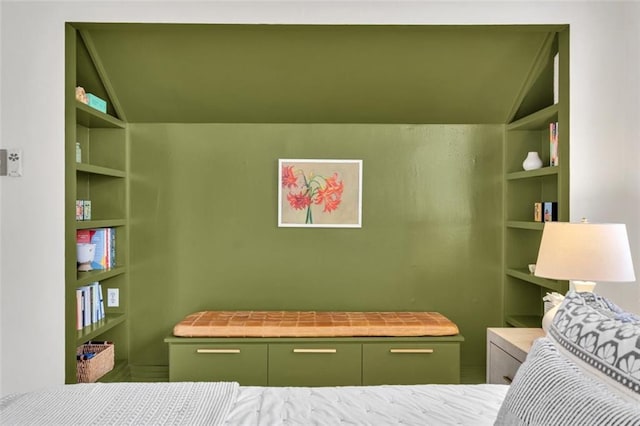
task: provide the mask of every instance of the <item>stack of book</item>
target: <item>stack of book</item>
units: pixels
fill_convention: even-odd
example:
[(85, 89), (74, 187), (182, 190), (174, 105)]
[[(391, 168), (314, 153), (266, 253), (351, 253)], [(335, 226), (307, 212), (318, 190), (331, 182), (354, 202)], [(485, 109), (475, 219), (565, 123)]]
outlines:
[(83, 286), (76, 289), (76, 329), (80, 330), (85, 327), (97, 322), (105, 318), (105, 312), (101, 286), (99, 282), (95, 282), (85, 286)]
[(110, 269), (116, 266), (116, 251), (115, 228), (99, 228), (95, 229), (82, 229), (77, 231), (76, 243), (86, 243), (95, 244), (95, 254), (94, 259), (91, 263), (91, 268), (94, 270), (101, 270)]

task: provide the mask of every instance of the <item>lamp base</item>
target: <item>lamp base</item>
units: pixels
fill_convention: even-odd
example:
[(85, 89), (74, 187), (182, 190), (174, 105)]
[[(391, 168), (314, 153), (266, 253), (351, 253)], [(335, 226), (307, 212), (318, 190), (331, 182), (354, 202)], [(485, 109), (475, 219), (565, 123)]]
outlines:
[(572, 280), (571, 282), (573, 286), (575, 291), (580, 292), (588, 292), (593, 293), (596, 283), (592, 281), (586, 281)]

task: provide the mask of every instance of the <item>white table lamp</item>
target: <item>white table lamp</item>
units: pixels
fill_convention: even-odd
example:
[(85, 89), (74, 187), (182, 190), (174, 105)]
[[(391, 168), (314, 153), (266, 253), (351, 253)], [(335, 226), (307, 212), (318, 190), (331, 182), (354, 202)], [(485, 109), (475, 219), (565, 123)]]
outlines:
[[(545, 222), (534, 275), (541, 277), (559, 280), (570, 280), (576, 291), (592, 291), (596, 285), (595, 281), (618, 282), (636, 281), (625, 224), (592, 224), (583, 219), (583, 223)], [(549, 325), (553, 317), (548, 319), (546, 313), (543, 322), (543, 329), (546, 321)]]

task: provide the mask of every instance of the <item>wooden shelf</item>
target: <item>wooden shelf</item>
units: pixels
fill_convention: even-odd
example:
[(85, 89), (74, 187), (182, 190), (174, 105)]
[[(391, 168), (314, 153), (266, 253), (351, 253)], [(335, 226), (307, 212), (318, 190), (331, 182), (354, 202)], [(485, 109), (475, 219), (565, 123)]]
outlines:
[(508, 228), (522, 229), (531, 230), (543, 230), (544, 226), (544, 222), (522, 221), (507, 221), (506, 226)]
[(548, 128), (549, 123), (553, 121), (557, 121), (559, 108), (558, 109), (558, 104), (554, 104), (522, 118), (510, 123), (506, 127), (507, 130), (540, 130)]
[(106, 219), (104, 220), (100, 220), (78, 221), (76, 223), (76, 229), (87, 229), (100, 228), (126, 226), (126, 219)]
[(562, 292), (566, 291), (565, 286), (562, 282), (555, 280), (551, 280), (536, 276), (530, 273), (527, 268), (508, 268), (505, 273), (510, 276), (521, 280), (529, 283), (535, 285), (558, 292)]
[(76, 119), (77, 123), (90, 128), (119, 128), (123, 129), (127, 126), (123, 121), (95, 109), (81, 102), (76, 101)]
[(80, 330), (77, 330), (76, 337), (76, 345), (79, 345), (100, 335), (122, 323), (127, 320), (127, 315), (122, 313), (120, 314), (107, 314), (105, 318)]
[(85, 272), (77, 272), (78, 276), (77, 280), (74, 285), (75, 287), (79, 287), (93, 282), (105, 280), (126, 273), (127, 269), (125, 266), (119, 266), (114, 268), (106, 270), (97, 270)]
[(507, 174), (506, 177), (507, 180), (511, 180), (528, 179), (546, 176), (558, 175), (559, 171), (559, 166), (554, 166), (552, 167), (544, 167), (536, 170), (512, 172)]
[(117, 177), (123, 178), (126, 177), (126, 172), (122, 170), (93, 165), (84, 163), (76, 163), (76, 171), (81, 172), (99, 175)]

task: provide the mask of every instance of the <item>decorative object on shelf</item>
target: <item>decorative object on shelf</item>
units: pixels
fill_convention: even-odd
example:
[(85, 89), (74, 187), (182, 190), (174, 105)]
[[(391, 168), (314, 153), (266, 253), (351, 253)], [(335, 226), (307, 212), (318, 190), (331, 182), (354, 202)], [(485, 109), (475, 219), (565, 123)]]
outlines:
[(94, 259), (96, 246), (95, 244), (87, 243), (77, 243), (77, 255), (78, 271), (89, 271), (93, 270), (92, 265), (91, 265)]
[(88, 102), (87, 96), (84, 88), (78, 85), (75, 89), (75, 96), (76, 100), (85, 104), (89, 103)]
[(82, 160), (81, 146), (79, 142), (78, 141), (76, 144), (76, 162), (81, 164)]
[(552, 202), (538, 202), (534, 203), (534, 222), (549, 222), (558, 220), (558, 203), (554, 201)]
[(106, 341), (100, 342), (90, 341), (85, 344), (78, 347), (76, 351), (77, 367), (77, 383), (92, 383), (96, 381), (114, 368), (115, 352), (113, 343)]
[(538, 169), (542, 167), (542, 161), (539, 156), (538, 152), (530, 151), (532, 152), (528, 152), (527, 156), (523, 162), (523, 169), (528, 171)]
[(87, 220), (91, 220), (91, 200), (76, 200), (76, 220), (80, 221)]
[(90, 93), (86, 93), (87, 100), (87, 104), (91, 107), (95, 109), (104, 113), (108, 112), (107, 111), (107, 106), (106, 101)]
[(535, 203), (534, 204), (534, 221), (537, 222), (541, 222), (543, 221), (542, 210), (542, 204), (541, 202), (537, 202)]
[(536, 265), (537, 264), (528, 264), (528, 268), (530, 273), (533, 274), (535, 273)]
[(558, 211), (557, 202), (544, 202), (543, 205), (544, 212), (543, 217), (544, 222), (558, 221)]
[(362, 196), (362, 160), (279, 159), (278, 211), (278, 227), (344, 227), (357, 228), (361, 227)]
[(592, 292), (596, 284), (594, 281), (617, 282), (635, 281), (635, 275), (626, 228), (625, 224), (592, 224), (583, 219), (581, 223), (555, 222), (545, 223), (536, 264), (535, 276), (559, 280), (570, 280), (576, 291), (583, 292)]

